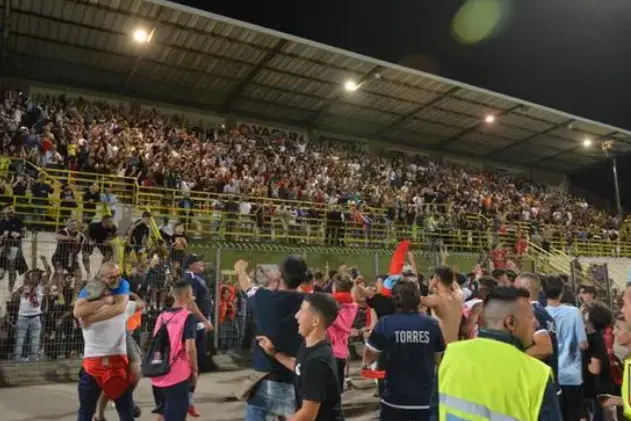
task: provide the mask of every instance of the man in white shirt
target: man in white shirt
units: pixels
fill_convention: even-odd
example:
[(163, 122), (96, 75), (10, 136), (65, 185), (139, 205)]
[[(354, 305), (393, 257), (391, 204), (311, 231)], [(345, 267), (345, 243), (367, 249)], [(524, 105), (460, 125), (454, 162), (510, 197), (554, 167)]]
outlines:
[(130, 289), (128, 281), (122, 279), (119, 267), (110, 261), (101, 266), (96, 281), (92, 282), (82, 289), (74, 306), (73, 315), (79, 319), (87, 319), (87, 326), (82, 329), (84, 341), (84, 357), (78, 385), (79, 401), (78, 421), (92, 421), (101, 392), (115, 401), (120, 421), (133, 421), (133, 401), (127, 351), (125, 311), (129, 300)]

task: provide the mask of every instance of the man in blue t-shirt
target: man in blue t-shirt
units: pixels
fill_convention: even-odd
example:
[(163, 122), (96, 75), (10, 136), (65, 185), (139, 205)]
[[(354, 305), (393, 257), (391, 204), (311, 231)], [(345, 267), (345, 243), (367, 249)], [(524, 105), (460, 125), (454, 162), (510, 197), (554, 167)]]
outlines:
[(438, 322), (425, 314), (419, 312), (420, 300), (420, 290), (418, 284), (401, 279), (394, 287), (392, 293), (395, 313), (381, 318), (373, 330), (367, 342), (364, 354), (364, 365), (368, 366), (378, 360), (380, 355), (384, 354), (385, 383), (381, 398), (380, 421), (424, 421), (429, 419), (430, 415), (429, 407), (431, 394), (435, 376), (436, 364), (445, 349), (445, 342)]
[(543, 284), (544, 292), (547, 298), (547, 304), (546, 311), (552, 316), (556, 325), (558, 345), (558, 379), (562, 392), (560, 402), (564, 421), (577, 421), (583, 417), (581, 405), (577, 404), (584, 400), (582, 389), (583, 380), (582, 375), (582, 350), (587, 349), (588, 345), (584, 322), (578, 308), (561, 302), (564, 290), (564, 283), (560, 277), (554, 276), (545, 280)]
[(523, 272), (515, 279), (515, 287), (526, 289), (529, 293), (532, 307), (538, 326), (535, 332), (533, 340), (533, 345), (526, 350), (527, 354), (542, 361), (548, 365), (552, 370), (559, 395), (560, 393), (560, 387), (558, 384), (558, 343), (556, 333), (556, 325), (555, 321), (545, 308), (537, 301), (541, 288), (541, 284), (537, 275), (533, 273)]
[[(264, 336), (270, 339), (278, 351), (295, 359), (302, 344), (302, 338), (298, 332), (298, 325), (295, 316), (303, 302), (303, 294), (296, 290), (307, 278), (307, 265), (303, 258), (298, 256), (289, 256), (279, 266), (280, 275), (279, 289), (275, 291), (253, 285), (247, 273), (247, 262), (241, 260), (236, 262), (234, 267), (241, 288), (248, 296), (248, 308), (252, 309), (255, 325), (255, 336)], [(254, 340), (252, 362), (254, 372), (251, 380), (256, 383), (251, 391), (247, 403), (245, 415), (245, 421), (264, 421), (278, 417), (284, 417), (288, 419), (294, 414), (296, 407), (293, 372), (270, 357), (259, 346)]]

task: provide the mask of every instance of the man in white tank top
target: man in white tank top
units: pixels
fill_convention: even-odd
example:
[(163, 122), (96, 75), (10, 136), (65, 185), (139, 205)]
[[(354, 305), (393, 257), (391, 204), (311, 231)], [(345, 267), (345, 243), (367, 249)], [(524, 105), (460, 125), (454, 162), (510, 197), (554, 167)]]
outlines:
[(121, 278), (119, 266), (111, 262), (106, 262), (101, 267), (96, 281), (92, 282), (81, 291), (74, 306), (73, 314), (76, 318), (89, 320), (88, 326), (82, 329), (84, 341), (84, 357), (78, 385), (80, 408), (79, 406), (78, 421), (92, 421), (101, 392), (116, 402), (116, 407), (121, 421), (133, 421), (133, 400), (130, 385), (126, 344), (126, 325), (125, 312), (129, 298), (130, 289), (127, 281)]

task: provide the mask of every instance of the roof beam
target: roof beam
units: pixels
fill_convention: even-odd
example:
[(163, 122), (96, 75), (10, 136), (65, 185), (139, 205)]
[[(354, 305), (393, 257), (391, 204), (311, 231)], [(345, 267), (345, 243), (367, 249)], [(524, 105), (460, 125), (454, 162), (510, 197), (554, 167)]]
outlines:
[(264, 57), (257, 63), (233, 90), (227, 96), (220, 108), (224, 113), (228, 113), (234, 100), (241, 95), (244, 90), (264, 68), (265, 69), (272, 59), (278, 55), (289, 42), (287, 39), (278, 39), (273, 49), (268, 51)]
[[(340, 86), (335, 86), (333, 90), (333, 96), (327, 98), (323, 98), (321, 106), (317, 109), (312, 117), (301, 123), (307, 126), (307, 130), (311, 130), (315, 121), (320, 117), (336, 102), (340, 99), (344, 87)], [(360, 89), (363, 84), (367, 82), (380, 72), (385, 69), (381, 66), (377, 65), (355, 82)]]
[(506, 151), (512, 148), (525, 143), (539, 136), (546, 135), (560, 128), (567, 126), (571, 124), (576, 120), (570, 119), (565, 121), (558, 123), (547, 129), (540, 132), (533, 133), (533, 134), (523, 139), (495, 150), (484, 156), (485, 159), (489, 159)]
[[(543, 162), (551, 160), (556, 158), (565, 154), (572, 153), (583, 148), (583, 145), (578, 145), (576, 146), (566, 150), (559, 151), (559, 152), (554, 154), (547, 157), (543, 157), (538, 160), (538, 162)], [(618, 133), (618, 131), (613, 131), (601, 136), (597, 137), (603, 140)], [(600, 148), (600, 145), (594, 145), (596, 146)], [(614, 142), (615, 144), (615, 139)]]
[[(457, 140), (463, 136), (476, 130), (482, 126), (485, 122), (479, 122), (473, 126), (462, 130), (454, 135), (442, 141), (439, 145), (440, 149), (444, 149), (447, 144)], [(522, 108), (522, 104), (518, 104), (514, 106), (503, 110), (493, 115), (497, 118), (509, 114), (517, 109)]]
[(400, 118), (389, 124), (385, 126), (376, 133), (379, 134), (404, 123), (415, 118), (415, 115), (427, 108), (432, 107), (436, 105), (443, 100), (447, 98), (461, 90), (463, 88), (457, 87), (453, 87), (437, 96), (428, 102), (420, 105), (413, 110)]

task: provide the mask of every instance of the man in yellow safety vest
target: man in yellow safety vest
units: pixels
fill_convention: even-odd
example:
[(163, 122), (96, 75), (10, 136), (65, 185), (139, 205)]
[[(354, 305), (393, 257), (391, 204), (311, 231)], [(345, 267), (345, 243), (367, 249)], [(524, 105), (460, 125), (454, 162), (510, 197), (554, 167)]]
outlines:
[(528, 291), (512, 287), (500, 286), (493, 289), (486, 298), (482, 315), (483, 326), (478, 338), (449, 344), (439, 369), (433, 407), (437, 408), (438, 421), (474, 421), (491, 420), (514, 421), (561, 421), (562, 419), (551, 370), (547, 365), (527, 355), (524, 351), (533, 344), (536, 322), (531, 305)]
[[(631, 391), (630, 387), (631, 363), (631, 357), (627, 357), (625, 361), (621, 394), (623, 405), (625, 419), (631, 419)], [(623, 306), (622, 310), (627, 326), (631, 326), (631, 285), (628, 285), (625, 291), (623, 299)]]

